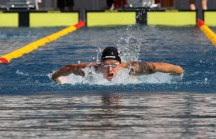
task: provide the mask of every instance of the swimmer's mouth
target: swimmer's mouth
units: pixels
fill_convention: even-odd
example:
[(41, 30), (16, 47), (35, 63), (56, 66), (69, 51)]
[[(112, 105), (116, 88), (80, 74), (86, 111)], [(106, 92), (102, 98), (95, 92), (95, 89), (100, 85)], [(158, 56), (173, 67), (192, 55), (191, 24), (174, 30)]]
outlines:
[(113, 78), (114, 74), (112, 73), (108, 73), (108, 77), (109, 79)]

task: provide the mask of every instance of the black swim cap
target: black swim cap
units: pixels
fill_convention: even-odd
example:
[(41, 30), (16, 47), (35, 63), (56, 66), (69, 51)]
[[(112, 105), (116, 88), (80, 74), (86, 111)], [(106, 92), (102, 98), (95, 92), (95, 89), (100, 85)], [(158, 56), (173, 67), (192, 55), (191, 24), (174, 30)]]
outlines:
[(114, 59), (120, 62), (121, 64), (121, 58), (119, 57), (119, 53), (117, 49), (118, 48), (112, 47), (107, 47), (103, 50), (101, 58), (101, 62), (103, 60), (110, 59)]

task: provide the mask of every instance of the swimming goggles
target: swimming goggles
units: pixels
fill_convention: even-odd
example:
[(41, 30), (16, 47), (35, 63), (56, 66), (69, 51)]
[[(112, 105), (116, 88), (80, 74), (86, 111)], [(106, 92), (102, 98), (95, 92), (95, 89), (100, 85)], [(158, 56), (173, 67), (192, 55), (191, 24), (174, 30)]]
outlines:
[(110, 65), (113, 69), (114, 68), (118, 65), (116, 64), (119, 64), (119, 62), (117, 63), (107, 64), (103, 64), (101, 65), (105, 68), (108, 68)]

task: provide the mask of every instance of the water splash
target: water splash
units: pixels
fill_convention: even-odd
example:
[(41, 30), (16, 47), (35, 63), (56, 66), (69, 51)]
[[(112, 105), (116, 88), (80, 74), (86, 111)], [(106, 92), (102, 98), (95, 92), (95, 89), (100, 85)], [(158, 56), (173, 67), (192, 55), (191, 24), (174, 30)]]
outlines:
[[(159, 73), (159, 72), (154, 74), (139, 76), (135, 76), (129, 75), (130, 69), (124, 69), (120, 70), (117, 76), (112, 79), (112, 81), (108, 81), (108, 80), (104, 78), (103, 73), (99, 71), (94, 71), (96, 70), (92, 67), (93, 68), (86, 68), (82, 70), (85, 72), (85, 77), (80, 76), (72, 74), (68, 75), (70, 76), (61, 77), (60, 81), (61, 80), (64, 85), (64, 83), (73, 84), (79, 84), (100, 85), (119, 85), (124, 84), (122, 85), (132, 84), (153, 83), (172, 83), (181, 80), (183, 75), (179, 76), (173, 76), (167, 73)], [(120, 56), (123, 62), (136, 61), (140, 61), (139, 58), (140, 54), (139, 53), (143, 38), (134, 37), (130, 32), (124, 32), (119, 38), (115, 44), (118, 50), (120, 50)], [(97, 50), (96, 49), (97, 54), (95, 59), (97, 63), (101, 63), (100, 62), (101, 53), (104, 48), (100, 46), (99, 46)], [(79, 60), (78, 63), (80, 63)]]
[(141, 44), (140, 40), (132, 36), (128, 36), (127, 38), (123, 38), (123, 37), (118, 40), (117, 46), (118, 48), (121, 52), (120, 57), (121, 55), (122, 61), (126, 62), (131, 61), (139, 61), (139, 53)]
[[(85, 76), (84, 77), (72, 74), (69, 75), (61, 78), (62, 84), (74, 84), (72, 85), (79, 84), (98, 85), (108, 85), (106, 86), (115, 85), (119, 85), (136, 84), (140, 84), (144, 83), (149, 84), (171, 83), (175, 83), (181, 80), (183, 76), (184, 75), (178, 76), (173, 76), (167, 73), (162, 73), (158, 72), (154, 74), (145, 75), (139, 76), (135, 76), (129, 75), (130, 69), (121, 69), (118, 73), (112, 80), (113, 81), (108, 81), (108, 80), (104, 78), (103, 73), (102, 73), (99, 71), (95, 71), (93, 67), (89, 68), (86, 68), (82, 70), (85, 72)], [(49, 76), (51, 77), (51, 73)]]
[[(122, 62), (135, 61), (139, 61), (139, 55), (140, 47), (142, 43), (141, 42), (142, 38), (137, 38), (128, 33), (126, 34), (127, 35), (123, 34), (122, 33), (123, 37), (119, 37), (119, 41), (118, 39), (117, 42), (114, 43), (115, 47), (120, 51), (120, 55)], [(96, 62), (100, 63), (101, 51), (105, 48), (101, 47), (98, 47), (97, 51), (96, 49), (97, 54), (96, 58)]]

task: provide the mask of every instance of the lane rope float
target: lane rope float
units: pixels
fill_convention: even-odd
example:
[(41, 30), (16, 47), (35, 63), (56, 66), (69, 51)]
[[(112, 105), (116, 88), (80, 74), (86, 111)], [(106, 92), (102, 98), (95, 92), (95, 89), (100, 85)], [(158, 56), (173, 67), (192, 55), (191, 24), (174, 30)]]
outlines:
[(80, 28), (85, 26), (85, 22), (83, 21), (81, 21), (76, 24), (68, 27), (62, 30), (50, 35), (38, 40), (31, 43), (11, 52), (0, 57), (0, 63), (7, 64), (12, 60), (12, 59), (21, 57), (24, 53), (25, 54), (32, 52), (34, 50), (39, 49), (37, 48), (45, 45), (45, 44), (53, 41), (63, 36), (67, 35), (67, 34), (76, 30)]
[(216, 34), (206, 25), (205, 25), (204, 21), (199, 19), (197, 22), (197, 24), (200, 29), (207, 37), (212, 43), (214, 45), (215, 45), (216, 48)]

